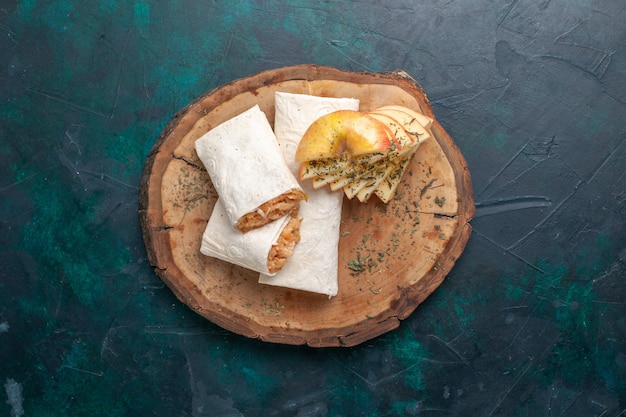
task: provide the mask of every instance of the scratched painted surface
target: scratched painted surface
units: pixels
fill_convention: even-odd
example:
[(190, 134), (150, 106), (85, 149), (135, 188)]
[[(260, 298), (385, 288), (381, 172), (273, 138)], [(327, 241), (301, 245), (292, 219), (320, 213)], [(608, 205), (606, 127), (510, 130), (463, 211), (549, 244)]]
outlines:
[[(74, 416), (171, 415), (196, 416), (626, 416), (626, 6), (622, 0), (564, 0), (293, 2), (271, 1), (200, 1), (2, 1), (0, 9), (0, 232), (0, 415)], [(360, 71), (405, 70), (425, 87), (438, 118), (464, 152), (473, 177), (477, 211), (468, 248), (444, 284), (395, 331), (353, 349), (327, 350), (271, 345), (233, 335), (198, 317), (175, 299), (154, 274), (147, 261), (136, 213), (139, 182), (145, 157), (168, 120), (197, 95), (232, 80), (271, 68), (309, 62)]]

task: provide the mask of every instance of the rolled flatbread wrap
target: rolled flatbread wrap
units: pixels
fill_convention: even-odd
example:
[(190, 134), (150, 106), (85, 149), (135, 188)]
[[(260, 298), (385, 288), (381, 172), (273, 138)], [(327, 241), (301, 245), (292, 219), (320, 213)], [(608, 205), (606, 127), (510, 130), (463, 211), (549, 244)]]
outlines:
[(242, 113), (218, 125), (198, 139), (195, 143), (196, 152), (208, 171), (212, 182), (224, 206), (225, 211), (232, 226), (245, 233), (282, 217), (294, 210), (306, 196), (293, 174), (287, 166), (277, 143), (275, 135), (265, 114), (256, 105)]
[[(307, 201), (301, 202), (299, 215), (302, 219), (300, 226), (300, 240), (288, 262), (274, 275), (260, 274), (259, 283), (285, 287), (322, 294), (332, 297), (338, 293), (338, 251), (343, 193), (330, 191), (327, 187), (315, 190), (309, 183), (303, 182), (301, 186), (307, 195)], [(318, 118), (328, 113), (338, 110), (359, 110), (359, 100), (349, 98), (326, 98), (308, 95), (277, 92), (275, 96), (275, 118), (274, 129), (279, 146), (292, 173), (296, 175), (300, 165), (294, 161), (294, 156), (299, 142), (307, 128)]]
[(243, 233), (233, 228), (221, 199), (218, 198), (204, 232), (200, 250), (202, 254), (235, 264), (269, 276), (273, 275), (284, 266), (300, 239), (299, 233), (300, 219), (295, 216), (295, 211), (263, 226)]

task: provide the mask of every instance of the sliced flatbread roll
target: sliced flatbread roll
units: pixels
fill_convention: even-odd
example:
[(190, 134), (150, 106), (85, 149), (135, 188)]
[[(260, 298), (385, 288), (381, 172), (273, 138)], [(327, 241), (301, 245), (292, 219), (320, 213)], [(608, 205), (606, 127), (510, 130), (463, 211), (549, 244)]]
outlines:
[(205, 166), (220, 197), (232, 226), (244, 233), (278, 219), (298, 208), (301, 201), (307, 197), (295, 177), (286, 164), (270, 124), (265, 115), (256, 104), (255, 106), (213, 128), (195, 142), (195, 148), (199, 157)]
[(299, 228), (301, 219), (290, 214), (286, 215), (279, 219), (263, 226), (252, 230), (247, 233), (242, 233), (231, 226), (230, 220), (221, 199), (218, 199), (203, 234), (200, 252), (205, 255), (226, 261), (264, 274), (273, 275), (283, 267), (293, 252), (300, 239)]
[[(343, 194), (331, 191), (327, 188), (315, 190), (310, 183), (302, 185), (309, 199), (301, 203), (299, 215), (302, 219), (300, 230), (301, 240), (295, 248), (292, 256), (282, 269), (274, 276), (260, 274), (259, 281), (264, 284), (286, 287), (325, 295), (329, 297), (335, 296), (338, 291), (338, 249), (343, 198)], [(277, 92), (275, 96), (275, 118), (274, 129), (280, 147), (283, 151), (284, 156), (294, 175), (298, 174), (299, 166), (294, 157), (299, 142), (307, 128), (318, 118), (336, 110), (358, 110), (359, 100), (347, 98), (326, 98), (308, 95)]]

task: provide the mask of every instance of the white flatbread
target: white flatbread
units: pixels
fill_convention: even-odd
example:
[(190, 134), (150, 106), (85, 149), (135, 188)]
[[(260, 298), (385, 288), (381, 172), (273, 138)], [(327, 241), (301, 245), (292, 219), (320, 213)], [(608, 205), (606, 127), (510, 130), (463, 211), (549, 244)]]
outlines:
[(227, 215), (233, 227), (246, 214), (256, 211), (262, 204), (291, 190), (301, 188), (293, 173), (288, 168), (266, 115), (257, 105), (215, 127), (198, 139), (195, 143), (196, 152), (208, 171), (212, 182), (223, 203)]
[[(296, 247), (292, 256), (281, 270), (273, 276), (261, 273), (259, 283), (285, 287), (322, 294), (332, 297), (336, 295), (338, 290), (338, 249), (343, 196), (343, 192), (332, 192), (326, 187), (316, 190), (307, 182), (301, 184), (309, 200), (301, 202), (299, 215), (302, 219), (300, 230), (301, 239)], [(275, 96), (275, 115), (274, 130), (279, 146), (283, 153), (286, 162), (293, 175), (297, 175), (299, 164), (295, 162), (294, 156), (299, 142), (307, 128), (319, 117), (337, 110), (359, 110), (359, 100), (349, 98), (326, 98), (308, 95), (277, 92)]]
[(221, 198), (218, 198), (208, 223), (203, 234), (200, 252), (205, 255), (219, 259), (271, 276), (267, 265), (269, 253), (273, 245), (277, 243), (279, 237), (292, 216), (287, 215), (279, 219), (245, 233), (233, 228), (224, 207)]

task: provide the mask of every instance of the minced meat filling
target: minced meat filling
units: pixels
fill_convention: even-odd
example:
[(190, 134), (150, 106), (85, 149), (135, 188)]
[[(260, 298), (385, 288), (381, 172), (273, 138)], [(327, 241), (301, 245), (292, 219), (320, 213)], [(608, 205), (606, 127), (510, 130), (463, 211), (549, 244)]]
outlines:
[(301, 190), (297, 189), (293, 189), (261, 205), (256, 211), (245, 214), (236, 225), (237, 229), (244, 233), (264, 225), (270, 222), (278, 219), (292, 212), (299, 207), (300, 201), (306, 199), (306, 194)]
[(293, 216), (281, 233), (276, 244), (272, 246), (268, 255), (267, 265), (270, 273), (274, 273), (280, 270), (285, 264), (287, 262), (288, 258), (292, 256), (296, 245), (300, 240), (300, 230), (301, 219)]

